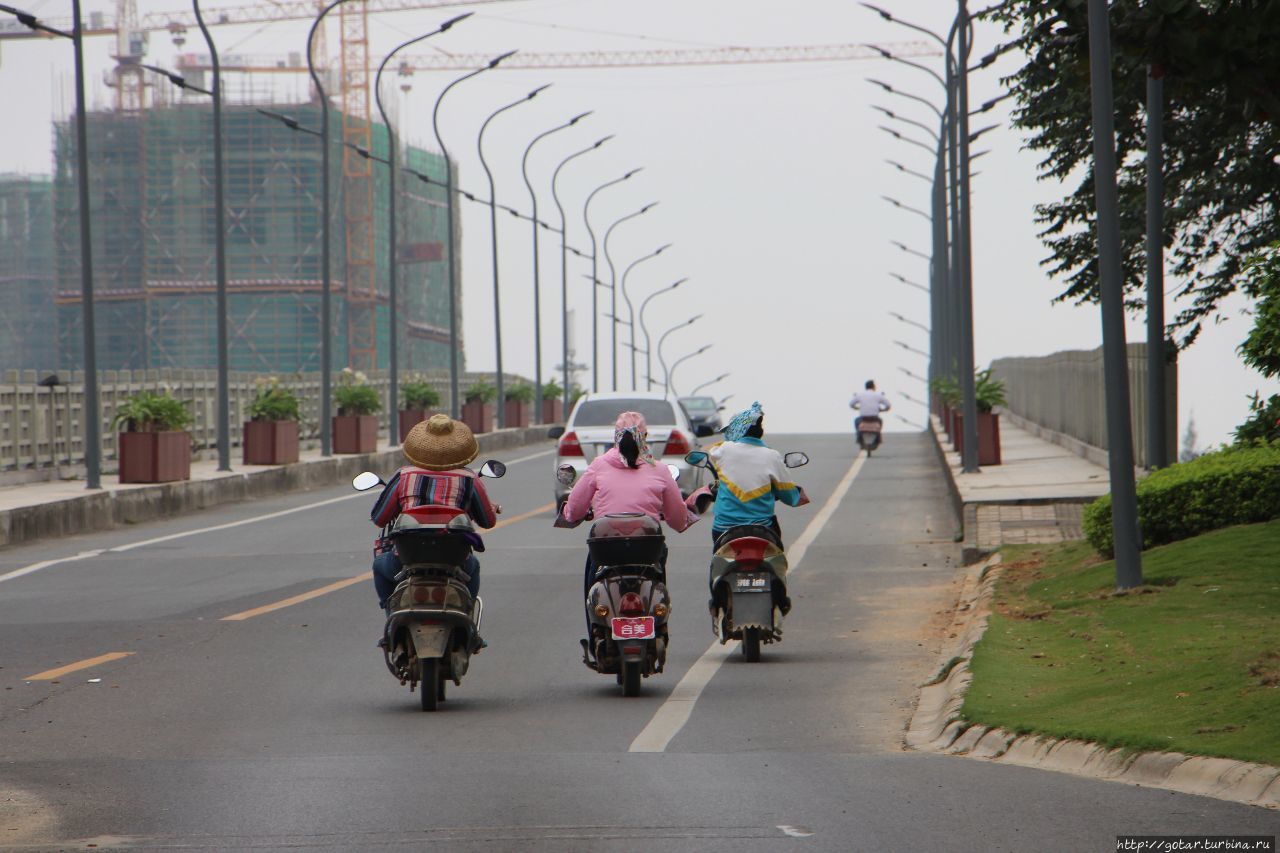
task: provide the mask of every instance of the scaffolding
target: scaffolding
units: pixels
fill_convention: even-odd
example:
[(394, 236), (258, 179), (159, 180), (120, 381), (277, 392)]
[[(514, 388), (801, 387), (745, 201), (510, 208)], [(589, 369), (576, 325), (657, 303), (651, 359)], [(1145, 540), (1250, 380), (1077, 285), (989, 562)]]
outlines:
[(55, 365), (55, 347), (52, 332), (55, 321), (51, 294), (53, 278), (53, 181), (46, 176), (0, 175), (0, 368), (51, 367)]
[[(216, 268), (211, 105), (185, 102), (137, 113), (92, 113), (88, 122), (99, 359), (102, 370), (216, 367)], [(316, 138), (288, 130), (248, 105), (226, 105), (223, 111), (230, 369), (240, 371), (278, 373), (306, 372), (319, 369), (321, 324), (321, 154)], [(333, 364), (384, 370), (388, 365), (387, 177), (385, 168), (360, 172), (343, 157), (331, 162), (331, 290), (334, 319)], [(419, 370), (448, 365), (448, 345), (440, 346), (438, 329), (448, 327), (444, 200), (440, 188), (407, 186), (401, 180), (399, 229), (406, 262), (400, 265), (401, 311), (402, 366)], [(74, 182), (74, 124), (56, 125), (55, 222), (59, 365), (80, 366), (80, 310), (77, 199)], [(369, 148), (379, 157), (387, 154), (386, 128), (331, 110), (329, 131), (335, 143), (362, 125)], [(444, 174), (440, 156), (410, 147), (401, 154), (408, 165), (427, 173)], [(315, 104), (278, 106), (307, 127), (319, 127), (321, 109)]]

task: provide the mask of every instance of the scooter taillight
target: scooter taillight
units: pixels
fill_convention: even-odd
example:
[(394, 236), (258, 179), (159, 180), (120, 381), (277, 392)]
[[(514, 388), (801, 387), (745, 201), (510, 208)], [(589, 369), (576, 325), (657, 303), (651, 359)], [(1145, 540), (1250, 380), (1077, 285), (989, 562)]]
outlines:
[(445, 587), (441, 586), (415, 586), (413, 589), (413, 599), (415, 604), (441, 604), (444, 602), (446, 593)]
[(629, 592), (624, 594), (621, 598), (619, 606), (619, 612), (625, 616), (636, 616), (644, 614), (644, 605), (639, 595), (634, 592)]

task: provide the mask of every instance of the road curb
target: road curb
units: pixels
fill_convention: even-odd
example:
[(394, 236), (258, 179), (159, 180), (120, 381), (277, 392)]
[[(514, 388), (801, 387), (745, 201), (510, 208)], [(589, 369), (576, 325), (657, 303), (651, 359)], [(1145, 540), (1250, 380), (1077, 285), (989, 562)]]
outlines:
[(1280, 808), (1280, 767), (1221, 758), (1188, 755), (1174, 752), (1141, 752), (1108, 748), (1095, 743), (1036, 735), (1019, 735), (997, 727), (967, 724), (959, 716), (972, 677), (969, 666), (974, 647), (986, 630), (996, 581), (1000, 571), (999, 553), (980, 564), (966, 568), (954, 616), (940, 657), (939, 678), (922, 686), (904, 741), (909, 749), (962, 756), (1186, 793), (1269, 808)]
[[(338, 455), (279, 466), (255, 466), (200, 479), (145, 486), (106, 485), (102, 490), (70, 498), (0, 510), (0, 548), (49, 538), (103, 530), (123, 525), (180, 515), (225, 504), (343, 484), (364, 470), (391, 471), (403, 465), (403, 457), (398, 447), (367, 454)], [(477, 436), (482, 455), (547, 441), (547, 425), (526, 428), (501, 430)]]

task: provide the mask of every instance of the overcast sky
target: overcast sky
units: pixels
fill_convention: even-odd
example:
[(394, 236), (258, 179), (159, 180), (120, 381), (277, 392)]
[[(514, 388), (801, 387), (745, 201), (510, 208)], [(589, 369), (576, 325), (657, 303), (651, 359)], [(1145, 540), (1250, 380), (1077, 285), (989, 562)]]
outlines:
[[(635, 302), (681, 277), (690, 282), (653, 300), (645, 318), (653, 338), (696, 314), (703, 318), (667, 338), (668, 363), (712, 342), (711, 350), (680, 365), (673, 383), (682, 393), (727, 371), (732, 376), (707, 389), (736, 409), (760, 399), (774, 431), (836, 431), (849, 429), (848, 397), (866, 378), (876, 378), (907, 422), (923, 424), (925, 388), (901, 371), (924, 374), (926, 361), (893, 342), (927, 350), (926, 333), (891, 318), (891, 311), (928, 324), (927, 295), (895, 281), (890, 272), (927, 284), (927, 263), (891, 246), (895, 239), (927, 253), (930, 231), (925, 218), (889, 206), (882, 194), (927, 210), (929, 184), (886, 165), (886, 157), (929, 173), (930, 155), (878, 131), (876, 103), (933, 125), (925, 107), (890, 98), (866, 80), (871, 76), (932, 99), (941, 88), (922, 72), (880, 60), (691, 68), (556, 69), (489, 72), (454, 89), (441, 110), (441, 125), (465, 188), (487, 196), (486, 180), (475, 153), (475, 135), (487, 114), (545, 82), (553, 88), (493, 122), (485, 142), (501, 202), (527, 211), (530, 199), (520, 174), (520, 155), (532, 137), (585, 109), (595, 113), (578, 127), (541, 142), (530, 162), (543, 213), (556, 214), (549, 190), (551, 170), (564, 156), (610, 133), (617, 138), (565, 168), (560, 184), (573, 246), (589, 247), (581, 206), (591, 189), (638, 166), (643, 173), (598, 195), (590, 210), (598, 238), (610, 222), (654, 200), (659, 207), (617, 228), (609, 248), (618, 270), (667, 242), (674, 248), (636, 267), (627, 283)], [(625, 2), (621, 0), (511, 0), (474, 5), (475, 17), (427, 45), (452, 52), (599, 50), (913, 42), (920, 39), (849, 0), (725, 0)], [(1033, 222), (1033, 204), (1062, 195), (1061, 186), (1036, 181), (1035, 156), (1022, 150), (1019, 134), (1003, 126), (979, 141), (990, 152), (975, 164), (973, 237), (976, 360), (1098, 347), (1102, 338), (1097, 308), (1051, 304), (1062, 285), (1048, 279), (1038, 262), (1046, 255)], [(71, 51), (61, 42), (13, 41), (0, 45), (0, 113), (6, 118), (0, 171), (50, 172), (51, 120), (71, 102)], [(1224, 441), (1247, 412), (1246, 394), (1278, 390), (1240, 365), (1234, 351), (1250, 325), (1237, 298), (1180, 361), (1180, 437), (1193, 413), (1201, 447)], [(527, 225), (499, 219), (504, 358), (507, 370), (531, 375), (533, 366), (531, 239)], [(465, 330), (468, 367), (491, 370), (495, 362), (488, 208), (465, 204), (462, 220)], [(305, 50), (306, 22), (215, 28), (219, 51), (282, 56)], [(418, 72), (407, 95), (388, 85), (383, 97), (397, 103), (406, 139), (434, 149), (430, 110), (437, 93), (457, 72)], [(371, 50), (376, 57), (462, 10), (453, 8), (370, 15)], [(559, 245), (547, 238), (542, 251), (544, 378), (560, 360)], [(589, 264), (571, 258), (569, 284), (576, 360), (590, 362)], [(956, 10), (950, 0), (896, 0), (894, 11), (944, 34)], [(102, 83), (114, 39), (89, 40), (90, 99), (105, 107), (112, 96)], [(999, 79), (1022, 60), (1013, 54), (971, 78), (971, 101), (975, 106), (1003, 92)], [(176, 49), (165, 32), (150, 34), (149, 62), (170, 64)], [(67, 0), (28, 0), (24, 8), (52, 18), (70, 13)], [(975, 60), (1001, 39), (993, 27), (978, 28)], [(180, 0), (139, 0), (139, 11), (187, 8)], [(607, 320), (601, 320), (602, 375), (609, 386)], [(304, 98), (305, 84), (276, 80), (279, 90)], [(1141, 318), (1130, 318), (1129, 340), (1145, 340)], [(630, 387), (630, 360), (623, 352), (619, 379)], [(84, 10), (113, 12), (113, 4), (86, 0)], [(331, 52), (339, 45), (335, 21), (327, 38)], [(1003, 123), (1007, 102), (987, 115)], [(939, 56), (917, 60), (941, 70)], [(202, 5), (214, 19), (220, 2)]]

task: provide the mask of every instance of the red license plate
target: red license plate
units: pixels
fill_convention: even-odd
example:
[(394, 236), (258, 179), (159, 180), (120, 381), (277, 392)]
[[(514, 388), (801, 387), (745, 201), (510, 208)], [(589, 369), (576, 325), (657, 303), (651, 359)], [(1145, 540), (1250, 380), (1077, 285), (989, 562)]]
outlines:
[(653, 616), (646, 616), (642, 617), (620, 617), (612, 619), (612, 635), (614, 640), (629, 640), (650, 639), (655, 636), (655, 621)]

